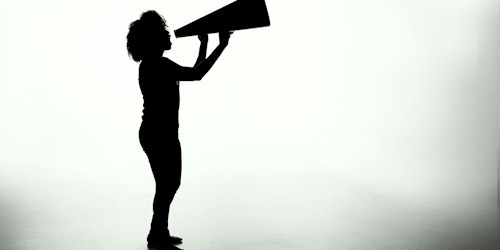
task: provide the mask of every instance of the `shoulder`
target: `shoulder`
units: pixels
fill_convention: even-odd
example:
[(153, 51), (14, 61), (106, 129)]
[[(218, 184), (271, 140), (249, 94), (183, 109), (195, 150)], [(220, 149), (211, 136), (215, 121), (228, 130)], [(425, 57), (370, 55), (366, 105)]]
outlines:
[(142, 60), (139, 66), (139, 78), (144, 80), (152, 78), (156, 78), (158, 77), (162, 67), (158, 60)]
[(165, 57), (161, 57), (161, 58), (145, 60), (141, 61), (139, 68), (151, 68), (170, 67), (179, 67), (179, 65), (173, 61)]
[(161, 59), (151, 59), (147, 60), (142, 60), (139, 66), (139, 71), (142, 72), (147, 73), (145, 72), (151, 73), (161, 71), (164, 67), (165, 69), (165, 62)]
[(164, 57), (162, 57), (161, 60), (162, 65), (171, 69), (175, 69), (181, 66), (178, 65), (178, 64), (168, 58)]

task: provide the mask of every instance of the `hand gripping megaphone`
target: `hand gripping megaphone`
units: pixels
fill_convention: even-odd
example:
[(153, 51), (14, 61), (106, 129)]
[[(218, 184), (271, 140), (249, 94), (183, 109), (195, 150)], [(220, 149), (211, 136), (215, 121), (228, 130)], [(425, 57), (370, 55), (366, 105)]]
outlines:
[(266, 7), (265, 0), (238, 0), (225, 6), (188, 24), (174, 31), (174, 33), (177, 38), (190, 36), (194, 36), (203, 34), (216, 33), (223, 31), (231, 31), (263, 27), (270, 26), (270, 22), (268, 12)]

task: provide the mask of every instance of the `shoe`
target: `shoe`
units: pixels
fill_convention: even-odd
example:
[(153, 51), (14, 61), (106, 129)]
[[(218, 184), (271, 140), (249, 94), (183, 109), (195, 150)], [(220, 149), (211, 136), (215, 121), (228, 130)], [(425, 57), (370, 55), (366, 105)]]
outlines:
[(170, 243), (174, 245), (177, 245), (182, 244), (182, 238), (174, 236), (170, 236)]
[[(169, 236), (169, 238), (167, 244), (172, 245), (177, 245), (182, 244), (182, 238), (174, 236)], [(154, 239), (148, 238), (148, 242), (147, 247), (150, 248), (156, 248), (160, 245), (159, 243), (159, 239)]]

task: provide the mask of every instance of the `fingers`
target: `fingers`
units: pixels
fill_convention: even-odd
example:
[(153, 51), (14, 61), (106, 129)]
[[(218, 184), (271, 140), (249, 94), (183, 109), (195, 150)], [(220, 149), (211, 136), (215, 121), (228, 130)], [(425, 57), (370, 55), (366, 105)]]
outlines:
[(232, 32), (234, 31), (221, 31), (220, 30), (219, 35), (224, 35), (229, 36), (234, 33)]
[(231, 35), (234, 32), (230, 31), (223, 31), (219, 32), (219, 38), (226, 40), (228, 40)]
[(207, 42), (208, 40), (208, 35), (206, 34), (200, 34), (202, 35), (198, 35), (199, 40), (202, 42)]

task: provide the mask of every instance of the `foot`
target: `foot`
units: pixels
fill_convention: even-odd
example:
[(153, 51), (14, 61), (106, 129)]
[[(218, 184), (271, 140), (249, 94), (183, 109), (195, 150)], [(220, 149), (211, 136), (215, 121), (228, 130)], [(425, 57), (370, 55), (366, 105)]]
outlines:
[[(168, 245), (177, 245), (182, 244), (182, 238), (174, 236), (169, 236), (168, 240), (169, 241), (165, 243)], [(147, 243), (148, 248), (154, 248), (158, 247), (160, 239), (148, 239), (148, 245)]]
[(170, 236), (170, 240), (169, 238), (171, 244), (176, 245), (182, 244), (182, 238), (174, 236)]

